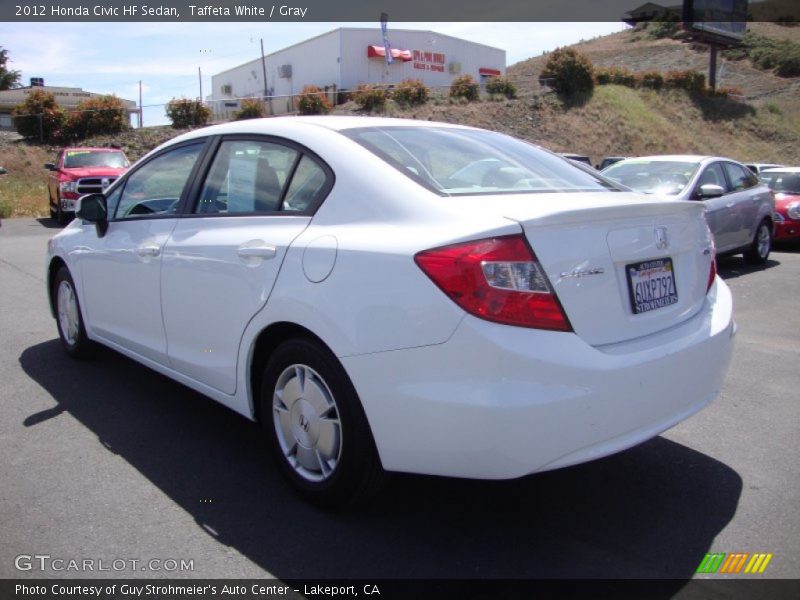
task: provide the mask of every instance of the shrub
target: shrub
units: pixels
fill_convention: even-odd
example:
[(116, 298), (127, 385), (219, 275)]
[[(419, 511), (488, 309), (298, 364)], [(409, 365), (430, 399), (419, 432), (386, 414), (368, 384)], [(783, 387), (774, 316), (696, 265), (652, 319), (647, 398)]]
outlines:
[(686, 70), (682, 71), (671, 71), (667, 72), (664, 82), (667, 87), (678, 89), (682, 89), (693, 92), (701, 92), (705, 90), (705, 75), (693, 70)]
[(642, 73), (640, 80), (642, 87), (656, 90), (660, 90), (664, 84), (664, 78), (659, 72), (653, 71)]
[(611, 67), (609, 68), (599, 68), (595, 70), (595, 80), (599, 85), (610, 84), (623, 85), (629, 87), (636, 87), (636, 79), (635, 75), (625, 68), (619, 67)]
[(310, 85), (306, 85), (299, 96), (297, 104), (299, 113), (305, 115), (327, 114), (331, 110), (332, 106), (325, 92), (316, 86)]
[(81, 139), (94, 135), (115, 134), (131, 129), (124, 103), (114, 95), (105, 95), (83, 101), (78, 104), (75, 112), (68, 113), (63, 132), (63, 137)]
[(0, 218), (6, 218), (10, 217), (13, 213), (13, 206), (10, 201), (4, 199), (0, 199)]
[(782, 77), (793, 77), (800, 76), (800, 47), (796, 47), (794, 48), (787, 48), (787, 51), (778, 58), (777, 67), (775, 71), (775, 74)]
[(708, 95), (716, 97), (725, 98), (736, 97), (740, 97), (744, 94), (740, 88), (732, 87), (718, 87), (715, 91), (708, 87), (707, 91)]
[(395, 88), (392, 93), (392, 98), (400, 104), (410, 106), (421, 105), (426, 103), (429, 97), (429, 90), (420, 79), (405, 79), (399, 84)]
[(65, 120), (65, 113), (58, 105), (52, 93), (37, 89), (31, 92), (24, 101), (13, 110), (13, 122), (18, 133), (27, 138), (40, 138), (44, 141), (48, 142), (57, 140), (61, 135)]
[(556, 48), (549, 56), (544, 69), (540, 74), (540, 80), (545, 80), (548, 86), (554, 89), (560, 94), (567, 97), (573, 97), (577, 95), (592, 92), (594, 85), (594, 71), (591, 61), (584, 55), (571, 48)]
[(454, 98), (463, 98), (469, 102), (476, 101), (479, 97), (479, 84), (473, 79), (471, 75), (467, 74), (458, 77), (454, 79), (451, 85), (449, 95)]
[(385, 105), (388, 96), (386, 88), (380, 85), (366, 84), (359, 84), (351, 96), (353, 100), (361, 109), (369, 111), (376, 109), (382, 109)]
[(266, 115), (264, 108), (263, 102), (257, 99), (249, 98), (241, 100), (240, 109), (234, 113), (234, 120), (242, 120), (260, 118), (265, 117)]
[(179, 128), (198, 127), (207, 124), (211, 117), (212, 110), (199, 100), (192, 100), (181, 98), (173, 98), (167, 105), (166, 110), (166, 114), (171, 121), (174, 128)]
[(678, 16), (673, 14), (668, 14), (663, 16), (664, 20), (654, 21), (647, 23), (646, 34), (648, 38), (653, 39), (673, 38), (681, 29)]
[(486, 85), (486, 92), (493, 96), (504, 96), (509, 99), (516, 98), (516, 88), (512, 82), (506, 77), (497, 76), (490, 78)]
[(777, 39), (753, 33), (748, 30), (743, 39), (742, 44), (739, 48), (724, 51), (724, 57), (733, 60), (739, 60), (746, 57), (750, 59), (754, 67), (763, 70), (774, 70), (776, 75), (783, 77), (792, 77), (800, 75), (800, 44), (789, 39)]

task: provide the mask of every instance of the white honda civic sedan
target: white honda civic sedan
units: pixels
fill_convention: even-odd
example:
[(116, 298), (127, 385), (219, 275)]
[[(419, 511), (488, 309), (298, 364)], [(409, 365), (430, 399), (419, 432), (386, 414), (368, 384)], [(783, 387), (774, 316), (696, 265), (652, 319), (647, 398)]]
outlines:
[(65, 351), (76, 357), (87, 357), (96, 343), (103, 344), (214, 399), (262, 425), (283, 474), (301, 495), (320, 504), (341, 505), (363, 496), (388, 471), (493, 479), (512, 478), (599, 458), (651, 439), (707, 405), (719, 393), (735, 333), (730, 290), (716, 275), (713, 242), (699, 204), (657, 200), (618, 189), (610, 181), (531, 144), (494, 132), (442, 123), (355, 117), (290, 117), (235, 122), (185, 133), (151, 152), (105, 192), (82, 197), (75, 221), (50, 241), (47, 270), (51, 307)]

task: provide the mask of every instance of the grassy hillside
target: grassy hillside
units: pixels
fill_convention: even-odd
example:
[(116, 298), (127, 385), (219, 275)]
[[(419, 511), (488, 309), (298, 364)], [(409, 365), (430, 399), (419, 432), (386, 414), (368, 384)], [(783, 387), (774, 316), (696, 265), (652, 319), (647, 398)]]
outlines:
[[(519, 99), (464, 104), (436, 98), (423, 107), (404, 110), (390, 102), (384, 114), (397, 117), (461, 123), (504, 132), (536, 143), (557, 152), (573, 152), (589, 155), (595, 163), (610, 155), (640, 155), (666, 153), (692, 153), (722, 155), (739, 160), (800, 165), (800, 78), (782, 78), (755, 68), (746, 60), (725, 60), (720, 85), (742, 89), (743, 98), (736, 100), (692, 96), (684, 91), (653, 91), (610, 85), (596, 87), (593, 95), (584, 105), (566, 109), (556, 97), (540, 87), (537, 78), (547, 58), (540, 55), (512, 66), (507, 71), (518, 87)], [(695, 69), (705, 73), (709, 57), (702, 49), (670, 39), (651, 40), (640, 32), (630, 30), (578, 44), (576, 48), (590, 57), (595, 66), (623, 66), (633, 71)], [(47, 216), (44, 162), (55, 160), (56, 148), (25, 143), (0, 136), (0, 162), (10, 173), (0, 177), (0, 216)], [(120, 145), (133, 160), (179, 132), (167, 127), (134, 130), (118, 137), (88, 140), (83, 145)], [(760, 35), (800, 41), (800, 27), (787, 27), (765, 23), (753, 23), (751, 29)], [(358, 113), (352, 102), (336, 109), (337, 113)]]

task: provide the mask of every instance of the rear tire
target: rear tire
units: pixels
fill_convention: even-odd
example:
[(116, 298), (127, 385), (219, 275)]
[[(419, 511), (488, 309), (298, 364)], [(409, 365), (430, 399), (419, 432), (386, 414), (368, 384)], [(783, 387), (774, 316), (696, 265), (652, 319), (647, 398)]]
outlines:
[(60, 340), (67, 353), (74, 358), (82, 359), (91, 357), (95, 350), (95, 345), (87, 336), (81, 312), (75, 285), (67, 268), (62, 266), (57, 273), (53, 285), (52, 295), (54, 299), (56, 310), (56, 319)]
[(336, 357), (323, 344), (299, 337), (285, 342), (274, 351), (265, 368), (260, 401), (262, 427), (271, 445), (278, 468), (296, 492), (311, 503), (327, 507), (341, 507), (365, 500), (378, 488), (383, 472), (369, 426), (361, 404), (352, 383)]
[(753, 240), (749, 248), (743, 254), (745, 261), (750, 264), (762, 264), (766, 263), (772, 248), (772, 229), (769, 221), (765, 219), (759, 225), (757, 229)]

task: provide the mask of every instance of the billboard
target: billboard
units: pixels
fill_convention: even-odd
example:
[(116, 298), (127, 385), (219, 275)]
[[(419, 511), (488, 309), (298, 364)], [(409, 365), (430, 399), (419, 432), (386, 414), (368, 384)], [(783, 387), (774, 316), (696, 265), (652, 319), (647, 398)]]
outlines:
[(711, 41), (734, 43), (740, 42), (745, 34), (748, 9), (748, 0), (683, 0), (683, 18), (684, 26), (694, 33), (704, 34)]

